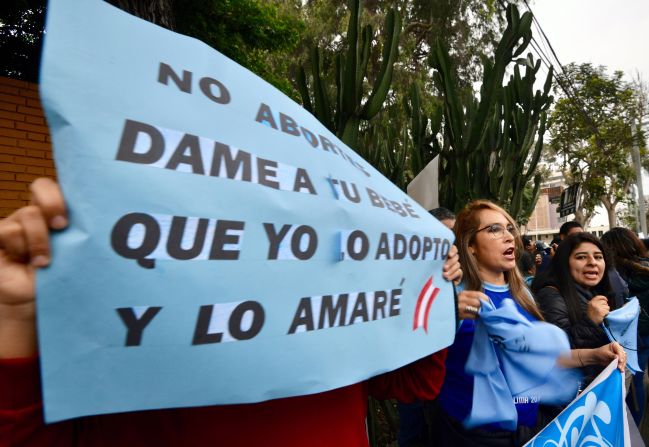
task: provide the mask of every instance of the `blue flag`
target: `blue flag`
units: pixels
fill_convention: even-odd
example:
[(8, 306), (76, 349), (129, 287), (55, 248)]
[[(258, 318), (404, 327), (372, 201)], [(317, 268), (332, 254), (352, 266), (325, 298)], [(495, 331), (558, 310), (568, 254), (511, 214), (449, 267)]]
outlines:
[(638, 333), (637, 328), (640, 311), (640, 307), (637, 297), (632, 297), (624, 306), (609, 313), (604, 320), (602, 326), (609, 339), (613, 342), (618, 342), (624, 349), (627, 355), (627, 367), (635, 373), (639, 373), (644, 372), (638, 363), (637, 350), (637, 341)]
[(465, 369), (467, 373), (474, 376), (473, 402), (471, 412), (463, 423), (468, 429), (490, 423), (498, 423), (507, 430), (515, 430), (517, 425), (517, 414), (514, 402), (516, 397), (533, 395), (540, 397), (540, 402), (549, 404), (566, 403), (576, 394), (579, 378), (574, 370), (557, 367), (556, 363), (559, 356), (570, 352), (570, 345), (566, 334), (560, 328), (548, 323), (536, 321), (531, 322), (519, 312), (513, 300), (504, 299), (500, 308), (495, 308), (491, 302), (482, 302), (479, 317), (476, 321), (474, 339)]
[(617, 368), (617, 360), (614, 360), (570, 405), (535, 437), (525, 445), (531, 447), (550, 447), (595, 446), (626, 447), (630, 446), (629, 429), (626, 414), (626, 407), (624, 403), (624, 376)]

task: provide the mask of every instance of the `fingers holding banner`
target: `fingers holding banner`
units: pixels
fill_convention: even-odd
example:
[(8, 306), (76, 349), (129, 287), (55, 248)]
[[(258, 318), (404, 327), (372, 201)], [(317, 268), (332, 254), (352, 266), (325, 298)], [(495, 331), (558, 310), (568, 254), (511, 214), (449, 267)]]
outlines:
[(31, 195), (31, 204), (37, 206), (41, 211), (49, 227), (56, 230), (61, 230), (67, 226), (67, 213), (62, 193), (58, 184), (49, 178), (39, 178), (34, 181), (30, 187)]
[(453, 281), (456, 285), (460, 283), (462, 279), (463, 274), (459, 260), (459, 256), (457, 248), (455, 245), (452, 245), (447, 256), (447, 259), (444, 265), (443, 270), (443, 277), (449, 281)]
[(40, 177), (31, 186), (32, 197), (30, 206), (19, 209), (0, 223), (0, 248), (4, 254), (15, 261), (27, 262), (36, 267), (43, 267), (49, 264), (50, 255), (49, 244), (49, 227), (56, 229), (62, 229), (68, 224), (62, 196), (58, 185), (50, 179)]

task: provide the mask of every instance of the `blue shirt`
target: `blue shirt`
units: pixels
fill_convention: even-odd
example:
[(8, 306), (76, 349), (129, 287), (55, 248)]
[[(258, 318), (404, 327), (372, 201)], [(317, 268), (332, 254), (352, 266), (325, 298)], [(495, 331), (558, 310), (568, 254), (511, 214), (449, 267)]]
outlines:
[[(446, 364), (446, 377), (439, 396), (439, 402), (444, 411), (455, 419), (460, 422), (467, 418), (471, 410), (473, 398), (473, 376), (465, 373), (465, 367), (473, 341), (475, 326), (474, 320), (463, 320), (456, 334), (455, 341), (449, 348)], [(533, 427), (536, 423), (539, 402), (538, 396), (520, 396), (514, 401), (518, 415), (518, 425)], [(508, 285), (496, 285), (484, 283), (484, 292), (491, 300), (495, 307), (501, 307), (504, 298), (512, 298)], [(516, 303), (517, 309), (529, 322), (538, 320)], [(489, 424), (478, 428), (491, 431), (503, 430), (500, 424)]]

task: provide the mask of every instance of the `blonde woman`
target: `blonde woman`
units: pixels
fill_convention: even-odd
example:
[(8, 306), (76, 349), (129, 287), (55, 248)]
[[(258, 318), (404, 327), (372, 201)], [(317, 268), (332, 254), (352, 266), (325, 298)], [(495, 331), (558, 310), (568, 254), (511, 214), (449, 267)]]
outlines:
[[(544, 320), (516, 266), (516, 255), (521, 250), (519, 233), (515, 222), (504, 209), (488, 201), (479, 200), (470, 203), (458, 214), (454, 230), (464, 277), (463, 290), (458, 297), (458, 315), (462, 321), (457, 331), (455, 341), (449, 349), (446, 365), (447, 373), (438, 401), (440, 409), (438, 420), (438, 431), (441, 446), (519, 446), (532, 435), (537, 424), (538, 404), (534, 396), (517, 398), (515, 403), (518, 415), (518, 431), (505, 430), (500, 424), (494, 423), (467, 430), (462, 423), (471, 412), (474, 378), (465, 372), (465, 365), (471, 349), (475, 327), (474, 322), (483, 301), (491, 301), (495, 307), (500, 307), (506, 298), (513, 299), (519, 312), (530, 321)], [(624, 363), (625, 355), (621, 347), (616, 344), (598, 349), (573, 350), (570, 357), (561, 360), (562, 366), (578, 367), (581, 361), (607, 364), (617, 356)]]

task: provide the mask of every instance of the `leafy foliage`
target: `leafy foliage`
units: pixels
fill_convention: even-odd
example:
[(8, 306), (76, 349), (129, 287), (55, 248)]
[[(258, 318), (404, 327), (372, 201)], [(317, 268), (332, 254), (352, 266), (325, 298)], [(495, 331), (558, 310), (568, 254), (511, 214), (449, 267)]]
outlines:
[[(304, 25), (294, 12), (281, 4), (259, 0), (169, 0), (161, 1), (139, 0), (110, 0), (109, 2), (137, 16), (203, 41), (257, 74), (296, 99), (297, 95), (287, 77), (289, 60), (287, 56), (299, 44)], [(45, 0), (3, 0), (0, 4), (0, 58), (3, 62), (0, 75), (37, 82), (44, 24)]]
[[(402, 19), (403, 31), (400, 37), (400, 51), (393, 83), (394, 89), (405, 96), (414, 80), (419, 80), (427, 92), (431, 82), (428, 64), (428, 59), (436, 41), (442, 39), (449, 52), (462, 87), (470, 90), (472, 83), (480, 80), (483, 57), (492, 55), (495, 45), (505, 25), (505, 9), (495, 0), (472, 0), (462, 1), (436, 0), (367, 0), (362, 3), (361, 20), (376, 29), (380, 28), (389, 9), (397, 9)], [(298, 56), (301, 63), (309, 58), (307, 47), (318, 46), (326, 54), (338, 51), (344, 43), (341, 37), (345, 36), (348, 13), (345, 0), (307, 0), (300, 10), (301, 17), (308, 26), (303, 36), (302, 53)], [(375, 52), (370, 56), (375, 59), (380, 58), (380, 53)], [(286, 4), (295, 0), (284, 0)]]
[(45, 0), (3, 0), (0, 4), (0, 59), (2, 63), (0, 67), (0, 75), (8, 77), (17, 78), (33, 82), (38, 82), (38, 69), (42, 44), (42, 38), (44, 26), (45, 8)]
[[(304, 106), (346, 143), (355, 149), (389, 179), (403, 189), (449, 142), (458, 143), (458, 135), (451, 126), (449, 102), (444, 103), (436, 96), (439, 90), (456, 98), (473, 97), (467, 85), (472, 78), (463, 76), (456, 64), (466, 52), (448, 51), (446, 44), (460, 45), (443, 30), (434, 28), (440, 9), (431, 10), (424, 2), (405, 2), (399, 10), (409, 18), (400, 37), (399, 46), (409, 50), (386, 56), (385, 51), (395, 34), (394, 23), (384, 11), (396, 2), (365, 2), (363, 10), (358, 11), (358, 1), (351, 1), (346, 34), (325, 18), (324, 27), (332, 33), (341, 33), (312, 48), (306, 62), (300, 69), (298, 81)], [(472, 133), (478, 138), (467, 142), (482, 163), (470, 162), (468, 172), (485, 172), (489, 158), (500, 157), (508, 167), (499, 166), (487, 171), (499, 180), (490, 182), (491, 176), (481, 176), (481, 182), (465, 182), (470, 194), (448, 187), (450, 206), (465, 204), (468, 197), (488, 197), (515, 207), (514, 212), (523, 222), (531, 212), (538, 197), (540, 181), (534, 172), (541, 148), (545, 122), (543, 118), (538, 140), (534, 138), (539, 128), (540, 113), (549, 105), (547, 90), (538, 99), (531, 90), (539, 65), (525, 58), (523, 64), (532, 64), (523, 77), (517, 68), (505, 95), (501, 87), (506, 67), (529, 44), (531, 17), (528, 13), (522, 23), (526, 30), (521, 44), (510, 34), (494, 53), (498, 65), (485, 59), (485, 76), (481, 93), (484, 98), (479, 115), (485, 120)], [(428, 39), (435, 35), (445, 54), (444, 74), (453, 81), (432, 83), (429, 69), (421, 66), (429, 57)], [(384, 75), (391, 58), (395, 59), (389, 91), (364, 93)], [(501, 145), (495, 155), (496, 147), (482, 148), (482, 141), (489, 126), (492, 136), (499, 132), (496, 128), (505, 125), (511, 137), (489, 142)], [(340, 2), (331, 2), (329, 17), (338, 17), (337, 24), (343, 23)], [(372, 116), (363, 113), (373, 96), (380, 99), (376, 104), (382, 104)], [(456, 8), (455, 3), (446, 7), (444, 24), (454, 10), (456, 18), (467, 12)], [(322, 2), (313, 1), (306, 4), (319, 14), (326, 9)], [(372, 24), (379, 18), (385, 18), (387, 23), (374, 34)], [(457, 172), (442, 169), (448, 181), (458, 182)], [(474, 48), (481, 47), (481, 56), (491, 52), (491, 46), (483, 42), (481, 46), (473, 41)], [(506, 54), (505, 46), (521, 48), (518, 54)], [(456, 111), (473, 103), (452, 102)], [(496, 105), (508, 108), (495, 119)], [(448, 150), (445, 154), (447, 162), (458, 155)], [(362, 20), (370, 22), (361, 33), (358, 23)], [(513, 176), (512, 172), (524, 169), (524, 175)], [(534, 176), (536, 181), (534, 188), (528, 184)], [(350, 72), (349, 60), (357, 61)], [(470, 2), (472, 8), (477, 8), (479, 4)], [(490, 188), (499, 190), (490, 195)], [(481, 65), (475, 72), (482, 73)]]
[(631, 150), (636, 133), (634, 123), (639, 113), (636, 95), (632, 86), (624, 81), (622, 72), (618, 71), (608, 75), (605, 67), (596, 67), (590, 64), (572, 65), (565, 68), (566, 76), (574, 87), (574, 94), (569, 97), (563, 96), (557, 102), (550, 119), (550, 149), (560, 162), (570, 183), (582, 182), (581, 209), (577, 211), (576, 218), (584, 224), (592, 216), (597, 205), (602, 204), (608, 210), (610, 226), (615, 226), (615, 206), (627, 198), (629, 187), (635, 179), (635, 172), (631, 163)]
[(289, 60), (287, 56), (298, 45), (305, 26), (297, 17), (276, 3), (258, 0), (174, 0), (173, 5), (176, 27), (176, 31), (196, 38), (215, 48), (224, 54), (268, 81), (290, 96), (298, 97), (287, 77)]
[[(334, 54), (335, 66), (332, 70), (321, 70), (320, 48), (311, 47), (310, 58), (311, 76), (308, 80), (305, 67), (300, 67), (298, 74), (298, 83), (304, 107), (315, 115), (317, 119), (333, 132), (347, 145), (358, 150), (358, 136), (361, 123), (371, 121), (382, 109), (390, 89), (393, 71), (398, 52), (398, 45), (401, 28), (400, 15), (393, 9), (385, 17), (384, 31), (385, 37), (382, 46), (381, 59), (377, 61), (379, 69), (372, 78), (372, 66), (369, 65), (371, 52), (378, 45), (372, 45), (376, 38), (372, 26), (368, 24), (361, 28), (359, 0), (349, 0), (350, 17), (344, 45)], [(366, 85), (372, 83), (371, 89), (367, 89)]]
[[(534, 86), (541, 62), (534, 60), (531, 54), (524, 58), (518, 58), (525, 50), (531, 39), (532, 13), (519, 14), (515, 6), (509, 6), (507, 13), (508, 25), (496, 48), (493, 58), (485, 59), (482, 84), (479, 96), (464, 94), (458, 85), (448, 52), (441, 41), (437, 43), (435, 52), (431, 60), (435, 70), (434, 79), (444, 98), (444, 143), (440, 152), (440, 204), (456, 211), (473, 199), (484, 198), (497, 202), (506, 208), (517, 221), (524, 223), (532, 212), (539, 194), (541, 177), (536, 171), (542, 148), (546, 122), (546, 112), (553, 100), (549, 94), (552, 74), (548, 74), (543, 90), (534, 92)], [(507, 85), (502, 86), (506, 70), (514, 62), (514, 68)], [(525, 75), (521, 73), (520, 66), (525, 67)]]

